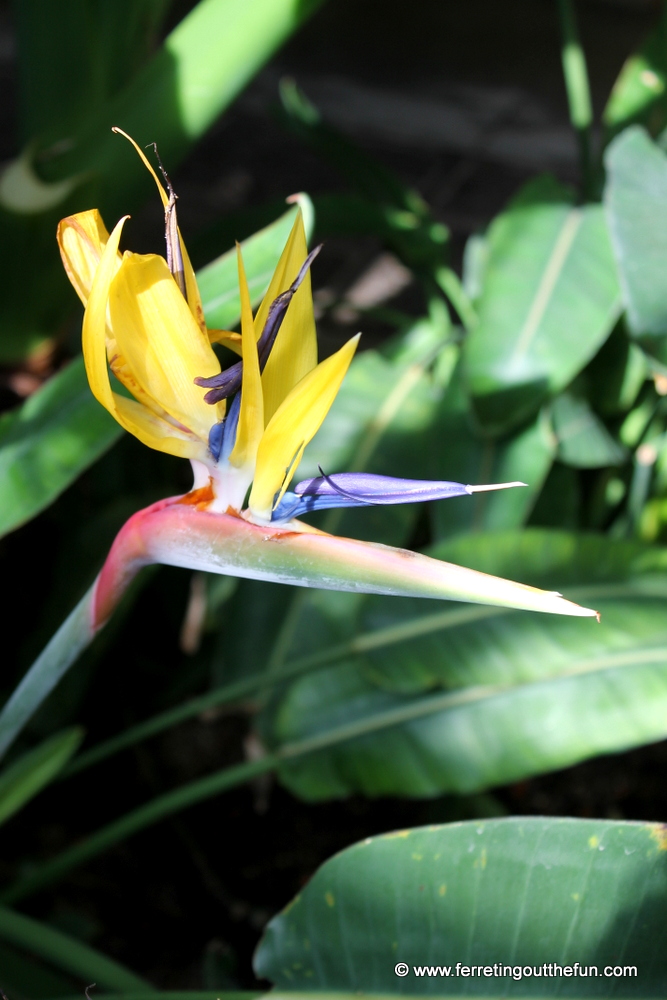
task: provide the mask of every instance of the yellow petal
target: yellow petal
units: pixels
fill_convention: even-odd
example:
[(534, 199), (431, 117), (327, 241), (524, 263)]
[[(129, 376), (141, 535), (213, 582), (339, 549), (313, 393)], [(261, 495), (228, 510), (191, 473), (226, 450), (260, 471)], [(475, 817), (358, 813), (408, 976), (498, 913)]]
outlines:
[(141, 255), (126, 253), (109, 291), (109, 314), (112, 331), (123, 359), (142, 390), (176, 421), (206, 442), (211, 427), (219, 417), (220, 411), (204, 402), (204, 391), (193, 383), (196, 376), (209, 377), (219, 373), (220, 367), (207, 338), (198, 327), (163, 258), (156, 255)]
[(236, 332), (219, 329), (208, 329), (209, 342), (213, 344), (218, 343), (228, 348), (238, 355), (242, 357), (242, 338), (240, 334)]
[(120, 396), (112, 391), (108, 374), (106, 345), (107, 333), (106, 317), (110, 288), (118, 268), (118, 245), (126, 216), (115, 227), (102, 253), (91, 285), (89, 298), (83, 324), (83, 351), (86, 370), (92, 392), (98, 400), (124, 428), (150, 447), (179, 456), (201, 458), (205, 453), (205, 446), (186, 431), (175, 427), (137, 402)]
[[(109, 238), (108, 232), (98, 210), (94, 209), (63, 219), (58, 225), (57, 238), (64, 267), (71, 283), (85, 306), (87, 302), (93, 280), (103, 252)], [(117, 259), (120, 265), (120, 254)]]
[(316, 433), (324, 419), (338, 391), (355, 351), (359, 338), (359, 334), (346, 343), (338, 352), (322, 362), (297, 384), (270, 420), (259, 446), (255, 476), (249, 502), (250, 510), (259, 517), (268, 520), (275, 501), (276, 494), (286, 489), (303, 449)]
[(235, 445), (230, 457), (230, 463), (239, 468), (254, 464), (258, 446), (264, 430), (264, 415), (262, 385), (250, 296), (240, 248), (237, 243), (237, 252), (241, 310), (243, 369), (239, 420)]
[[(317, 363), (317, 343), (312, 301), (310, 274), (307, 274), (291, 302), (262, 375), (264, 397), (265, 421), (268, 422), (291, 390)], [(288, 288), (295, 278), (307, 255), (307, 245), (301, 210), (299, 209), (290, 235), (268, 289), (255, 319), (255, 329), (259, 338), (264, 326), (270, 305), (277, 296)]]

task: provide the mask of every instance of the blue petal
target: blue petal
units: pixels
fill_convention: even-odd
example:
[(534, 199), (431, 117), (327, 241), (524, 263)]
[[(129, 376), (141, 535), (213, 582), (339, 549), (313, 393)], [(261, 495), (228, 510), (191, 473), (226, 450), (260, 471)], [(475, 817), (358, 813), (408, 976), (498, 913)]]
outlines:
[(323, 475), (316, 478), (302, 481), (296, 486), (294, 492), (299, 496), (330, 498), (349, 502), (336, 505), (346, 506), (350, 503), (376, 504), (385, 505), (441, 499), (453, 496), (467, 495), (472, 492), (471, 488), (460, 483), (445, 481), (413, 480), (361, 472), (359, 473), (342, 473), (331, 476)]
[(293, 492), (286, 492), (272, 516), (273, 521), (284, 520), (313, 511), (341, 507), (359, 507), (417, 502), (466, 495), (473, 491), (470, 487), (455, 482), (411, 480), (365, 473), (343, 473), (332, 476), (325, 475), (300, 482)]
[(293, 492), (286, 492), (272, 515), (272, 520), (281, 521), (313, 511), (331, 508), (397, 504), (435, 500), (526, 485), (521, 482), (513, 482), (473, 486), (447, 481), (412, 480), (366, 473), (343, 473), (327, 476), (320, 467), (321, 476), (299, 482)]
[(210, 454), (216, 463), (220, 460), (226, 461), (234, 448), (240, 411), (240, 393), (236, 394), (231, 404), (226, 417), (221, 421), (213, 425), (209, 433), (208, 444)]

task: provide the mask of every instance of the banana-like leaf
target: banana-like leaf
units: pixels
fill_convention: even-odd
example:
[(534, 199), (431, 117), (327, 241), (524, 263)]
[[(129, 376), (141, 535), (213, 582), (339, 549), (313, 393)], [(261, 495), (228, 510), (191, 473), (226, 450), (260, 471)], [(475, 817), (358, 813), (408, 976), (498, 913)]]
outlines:
[(591, 628), (581, 621), (539, 617), (488, 608), (443, 608), (428, 602), (368, 597), (350, 610), (320, 594), (314, 597), (318, 617), (308, 605), (292, 640), (297, 657), (314, 652), (313, 634), (318, 636), (317, 653), (324, 658), (329, 644), (333, 665), (299, 679), (266, 712), (261, 733), (271, 746), (284, 748), (296, 741), (328, 739), (328, 749), (281, 766), (282, 779), (297, 795), (316, 799), (353, 793), (421, 795), (476, 791), (575, 763), (592, 755), (617, 751), (667, 737), (667, 630), (664, 617), (666, 550), (602, 538), (535, 529), (519, 533), (468, 536), (436, 547), (436, 552), (492, 573), (509, 572), (547, 587), (556, 579), (573, 595), (601, 609), (601, 625)]
[[(142, 146), (156, 141), (163, 161), (172, 173), (193, 146), (280, 45), (317, 7), (321, 0), (203, 0), (192, 8), (147, 62), (142, 59), (151, 45), (150, 28), (159, 18), (163, 0), (140, 0), (127, 11), (107, 2), (70, 4), (67, 15), (76, 24), (70, 41), (73, 48), (82, 32), (85, 38), (77, 55), (68, 59), (68, 47), (61, 44), (63, 34), (62, 11), (56, 32), (48, 27), (58, 15), (57, 5), (50, 0), (43, 20), (42, 5), (21, 0), (21, 28), (34, 36), (27, 44), (23, 93), (26, 127), (33, 124), (39, 131), (25, 136), (26, 146), (0, 177), (0, 267), (4, 279), (0, 288), (0, 360), (19, 360), (52, 336), (71, 308), (71, 292), (54, 248), (53, 234), (59, 218), (97, 206), (110, 225), (155, 192), (130, 147), (110, 131), (115, 124), (125, 128)], [(53, 79), (53, 96), (44, 100), (44, 116), (35, 106), (34, 82), (27, 82), (35, 63), (43, 63), (38, 82)], [(63, 108), (64, 92), (71, 75), (77, 83)], [(133, 72), (123, 72), (134, 58)], [(46, 133), (38, 127), (46, 120)], [(37, 5), (40, 17), (31, 15)]]
[(633, 126), (617, 137), (608, 148), (605, 159), (608, 175), (605, 197), (610, 233), (619, 270), (629, 329), (650, 354), (667, 364), (665, 341), (667, 334), (667, 297), (664, 284), (664, 275), (667, 264), (667, 157), (640, 126)]
[(326, 861), (300, 894), (268, 925), (254, 958), (255, 974), (274, 983), (272, 998), (351, 997), (356, 995), (458, 997), (663, 997), (667, 973), (663, 915), (667, 899), (667, 845), (664, 828), (657, 824), (529, 817), (472, 822), (399, 831), (369, 838)]
[(601, 205), (576, 206), (573, 192), (547, 177), (530, 182), (491, 225), (488, 235), (488, 251), (482, 292), (477, 304), (479, 321), (465, 342), (464, 357), (474, 407), (487, 432), (502, 434), (529, 418), (547, 397), (563, 389), (591, 359), (609, 335), (619, 314), (621, 302), (617, 273)]
[(433, 458), (437, 460), (440, 471), (433, 470), (432, 477), (468, 483), (519, 481), (528, 485), (519, 489), (478, 493), (461, 503), (455, 498), (449, 503), (440, 501), (428, 506), (436, 537), (441, 539), (472, 530), (501, 530), (520, 527), (525, 523), (542, 488), (553, 462), (556, 443), (550, 421), (543, 411), (526, 425), (509, 434), (497, 439), (482, 435), (471, 418), (469, 400), (465, 390), (463, 369), (458, 366), (442, 400), (434, 424), (430, 441)]
[(607, 466), (621, 465), (628, 457), (626, 449), (615, 440), (584, 398), (568, 391), (555, 398), (551, 410), (551, 416), (553, 431), (557, 441), (557, 456), (560, 461), (577, 468), (601, 468)]
[[(236, 249), (232, 248), (198, 271), (197, 280), (208, 327), (228, 329), (238, 322), (241, 312), (238, 284), (238, 266)], [(297, 210), (295, 206), (273, 222), (243, 241), (241, 245), (250, 294), (253, 305), (258, 303), (265, 293), (292, 228)], [(307, 239), (311, 237), (314, 221), (313, 207), (309, 198), (303, 194), (298, 197), (304, 216)]]

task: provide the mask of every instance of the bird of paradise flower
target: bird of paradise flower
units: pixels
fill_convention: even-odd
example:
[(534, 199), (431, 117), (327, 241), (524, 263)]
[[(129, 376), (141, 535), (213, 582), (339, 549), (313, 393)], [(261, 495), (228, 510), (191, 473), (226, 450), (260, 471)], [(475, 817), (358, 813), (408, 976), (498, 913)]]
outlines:
[[(297, 519), (300, 514), (324, 508), (414, 502), (524, 485), (513, 483), (474, 486), (450, 482), (417, 481), (362, 473), (322, 474), (289, 487), (302, 455), (328, 413), (354, 355), (359, 337), (354, 337), (319, 364), (309, 270), (320, 248), (309, 253), (300, 211), (260, 307), (254, 317), (241, 253), (238, 247), (241, 334), (207, 328), (196, 279), (176, 222), (176, 197), (164, 172), (165, 188), (135, 140), (117, 130), (131, 141), (155, 181), (165, 209), (167, 257), (118, 251), (126, 216), (109, 234), (97, 209), (63, 219), (57, 230), (64, 267), (85, 308), (82, 337), (86, 371), (93, 394), (124, 428), (152, 448), (191, 460), (194, 472), (194, 488), (186, 495), (165, 499), (133, 515), (119, 532), (97, 580), (33, 666), (0, 714), (0, 753), (6, 748), (29, 716), (109, 617), (135, 574), (145, 565), (156, 563), (309, 587), (464, 601), (566, 615), (595, 616), (596, 612), (565, 600), (559, 595), (457, 566), (404, 549), (332, 536)], [(223, 372), (212, 344), (230, 346), (242, 359)], [(113, 390), (112, 374), (131, 396)]]

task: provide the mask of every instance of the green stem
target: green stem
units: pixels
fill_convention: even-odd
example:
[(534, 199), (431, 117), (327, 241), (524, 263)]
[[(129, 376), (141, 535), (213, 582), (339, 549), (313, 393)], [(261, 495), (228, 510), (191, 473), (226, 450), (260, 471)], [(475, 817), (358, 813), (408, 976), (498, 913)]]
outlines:
[(256, 761), (247, 762), (218, 772), (158, 797), (99, 830), (82, 842), (63, 852), (24, 878), (20, 879), (2, 895), (2, 902), (11, 904), (55, 881), (72, 868), (81, 864), (128, 837), (170, 815), (245, 782), (274, 768), (278, 762), (278, 755), (271, 755)]
[(93, 585), (63, 623), (18, 685), (0, 712), (0, 756), (2, 756), (26, 723), (81, 653), (93, 639), (92, 618)]
[[(140, 992), (134, 991), (118, 993), (105, 993), (102, 1000), (257, 1000), (265, 994), (255, 991), (152, 991), (147, 993), (145, 989)], [(81, 1000), (80, 995), (69, 997), (58, 998), (58, 1000)]]
[(561, 55), (571, 123), (578, 137), (583, 191), (585, 199), (593, 198), (594, 176), (592, 145), (592, 106), (586, 60), (580, 40), (573, 0), (559, 0), (559, 11), (562, 42)]
[(465, 292), (459, 278), (451, 268), (443, 266), (436, 269), (434, 276), (435, 281), (457, 312), (466, 331), (470, 332), (477, 323), (477, 312)]
[(124, 996), (129, 991), (135, 992), (140, 991), (142, 995), (153, 992), (151, 984), (100, 953), (42, 923), (0, 905), (0, 939), (46, 960), (63, 971), (89, 982), (95, 982), (100, 988), (122, 991)]
[(350, 640), (295, 660), (272, 673), (266, 672), (231, 684), (207, 693), (141, 723), (77, 756), (61, 773), (60, 778), (69, 777), (118, 752), (207, 710), (244, 699), (251, 695), (263, 692), (278, 684), (345, 658), (444, 629), (480, 620), (503, 613), (503, 609), (495, 607), (473, 606), (438, 612), (410, 621), (361, 634)]
[(69, 777), (112, 755), (153, 736), (169, 728), (206, 711), (227, 704), (240, 701), (283, 681), (297, 677), (315, 667), (323, 666), (338, 658), (347, 650), (347, 643), (295, 660), (273, 675), (261, 674), (244, 679), (214, 690), (157, 715), (139, 724), (77, 756), (59, 775), (60, 780)]
[[(158, 991), (148, 992), (144, 989), (140, 992), (134, 991), (118, 993), (105, 993), (102, 1000), (257, 1000), (266, 994), (255, 991)], [(80, 995), (58, 998), (58, 1000), (81, 1000)]]

